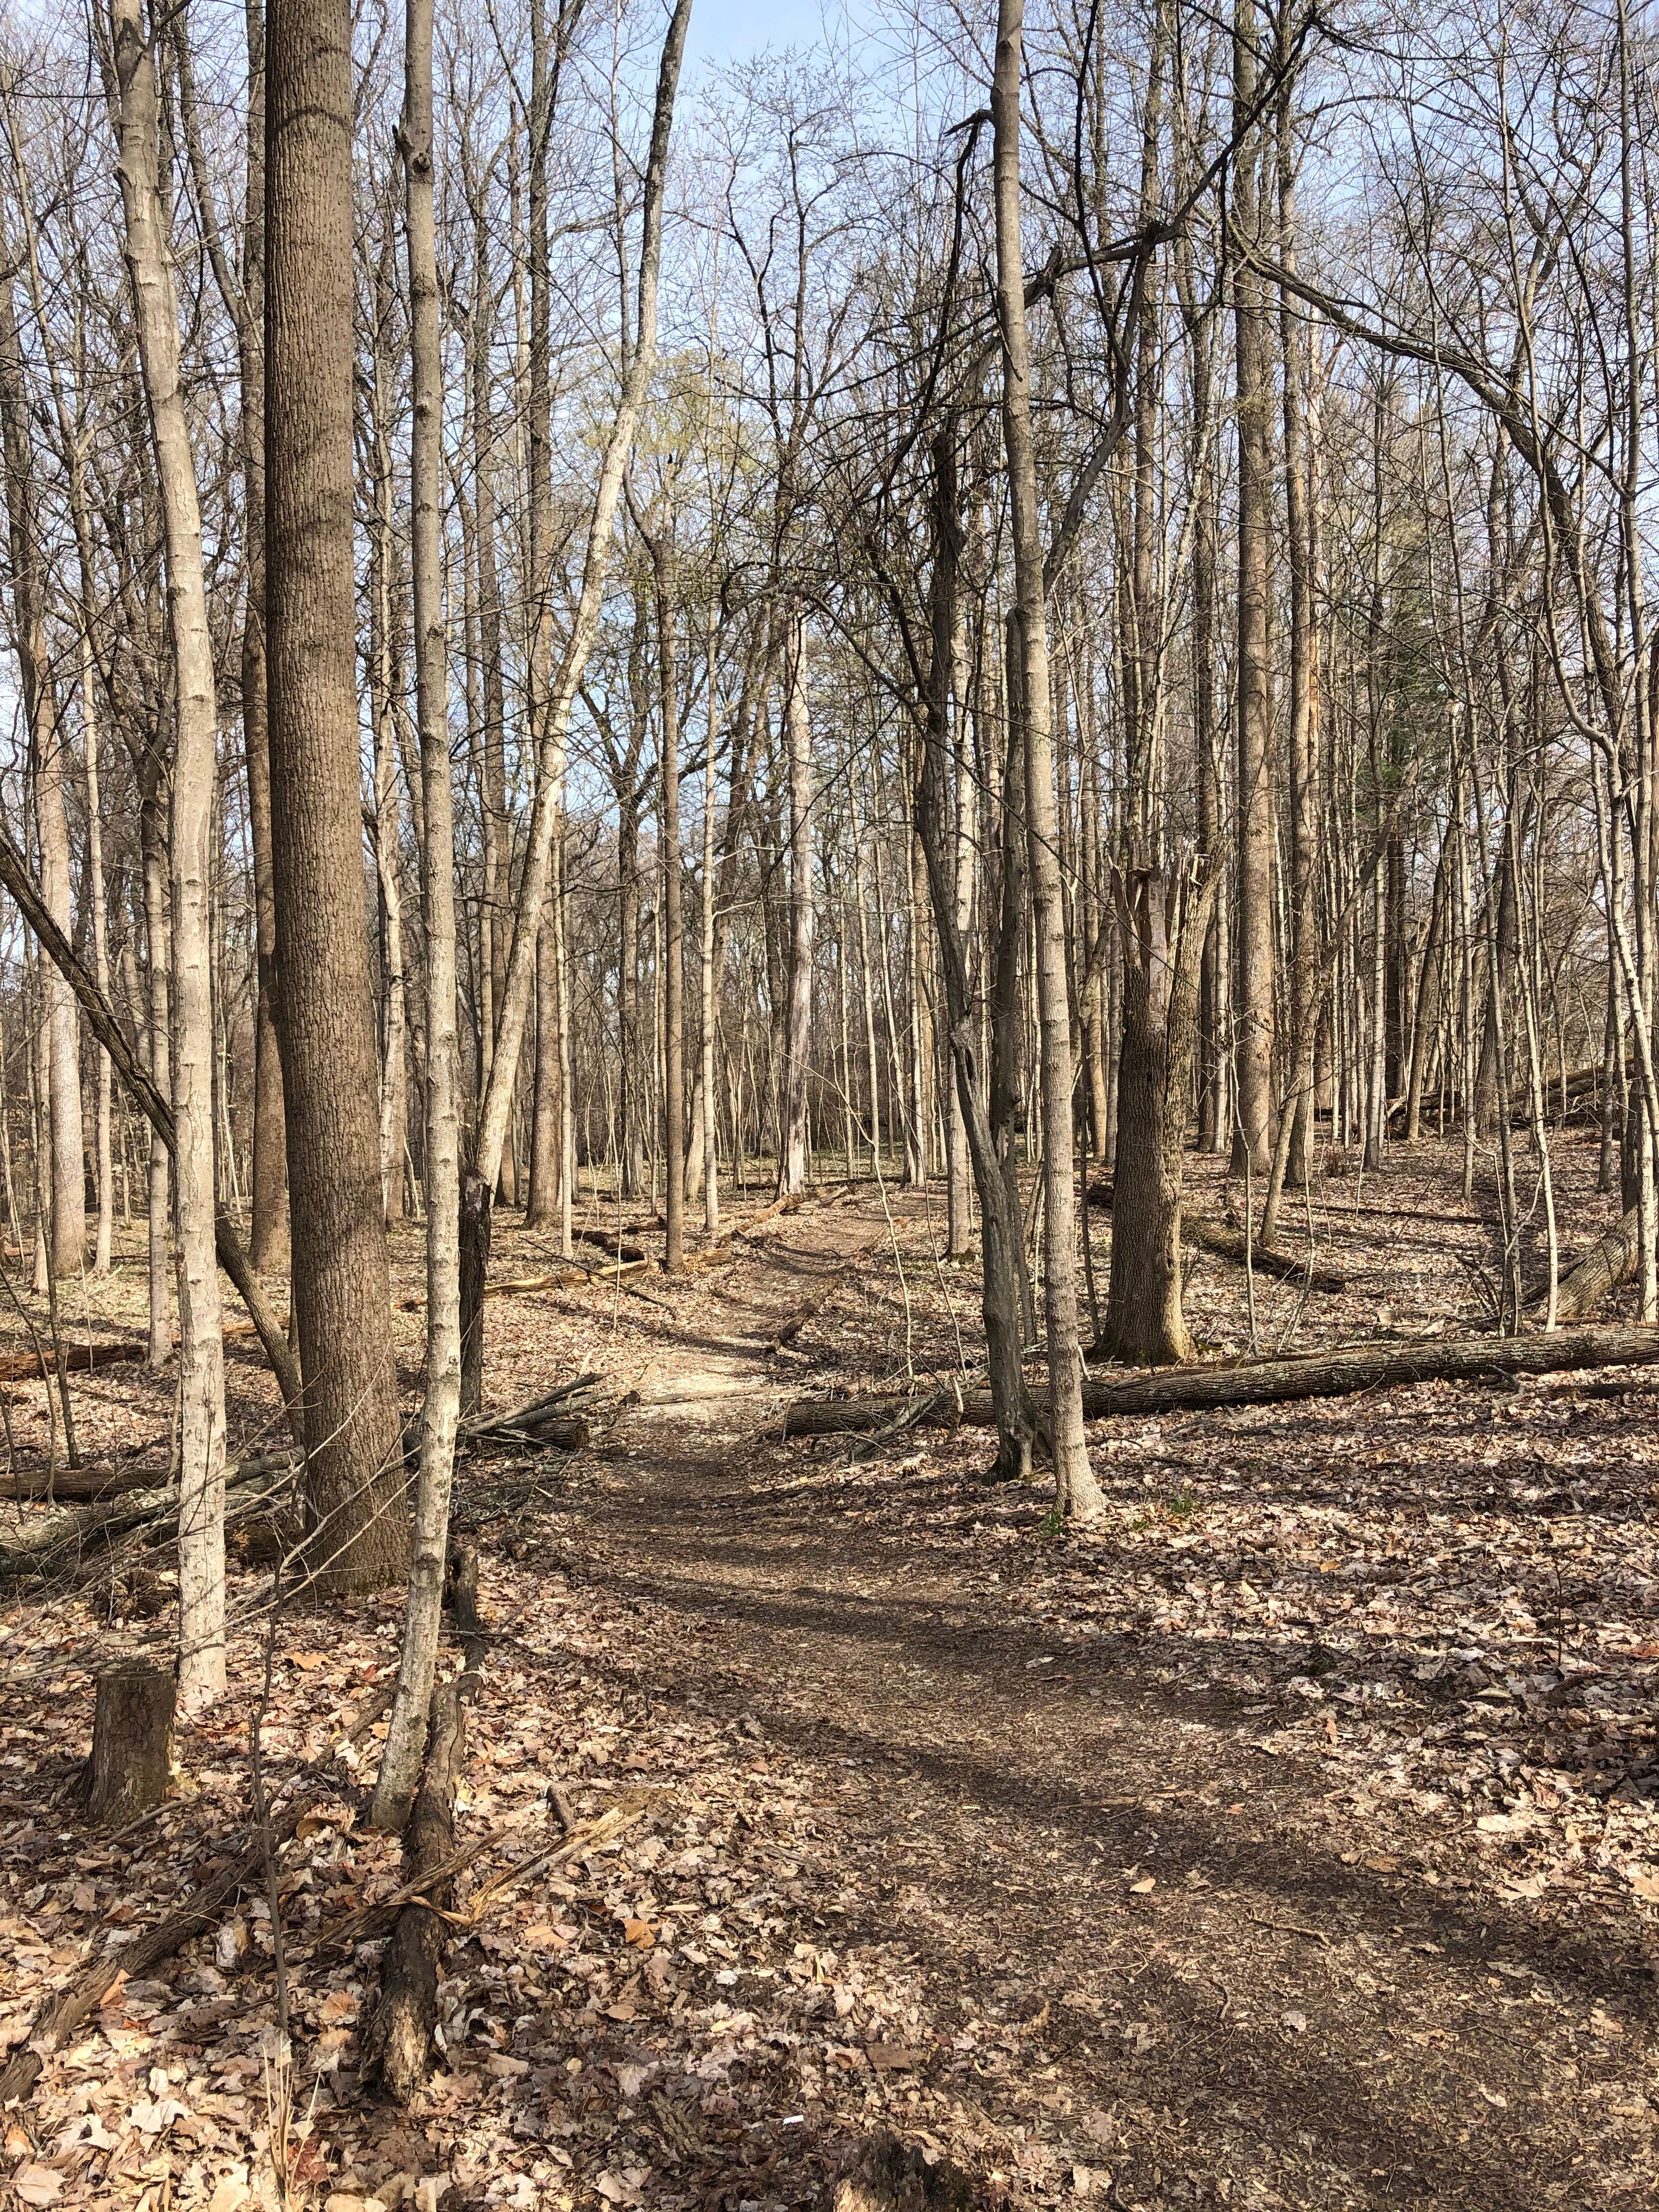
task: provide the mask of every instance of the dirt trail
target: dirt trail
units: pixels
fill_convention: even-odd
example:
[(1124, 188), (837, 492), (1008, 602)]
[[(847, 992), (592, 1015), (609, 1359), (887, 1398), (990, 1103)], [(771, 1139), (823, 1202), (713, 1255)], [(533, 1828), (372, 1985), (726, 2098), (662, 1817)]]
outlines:
[(1115, 2204), (1575, 2206), (1652, 2202), (1651, 1971), (1639, 1948), (1558, 1930), (1465, 1894), (1348, 1827), (1317, 1759), (1273, 1755), (1261, 1741), (1262, 1705), (1164, 1686), (1135, 1638), (1063, 1636), (1023, 1587), (1030, 1528), (986, 1592), (965, 1579), (953, 1547), (906, 1515), (906, 1439), (888, 1447), (894, 1497), (882, 1517), (838, 1510), (835, 1471), (845, 1449), (777, 1444), (778, 1410), (802, 1382), (767, 1357), (780, 1320), (843, 1264), (850, 1227), (805, 1214), (771, 1242), (724, 1339), (665, 1344), (623, 1427), (626, 1495), (577, 1506), (571, 1549), (583, 1579), (640, 1610), (639, 1680), (654, 1697), (746, 1720), (838, 1792), (843, 1850), (825, 1837), (814, 1873), (846, 1941), (908, 1944), (945, 2064), (938, 2082), (963, 2127), (1011, 2130), (1063, 2196), (1097, 2164)]

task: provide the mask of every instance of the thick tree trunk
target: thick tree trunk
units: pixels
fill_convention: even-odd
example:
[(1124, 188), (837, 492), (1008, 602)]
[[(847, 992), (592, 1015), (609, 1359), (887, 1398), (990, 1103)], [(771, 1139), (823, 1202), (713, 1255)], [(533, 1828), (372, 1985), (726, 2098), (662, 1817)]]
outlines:
[(112, 0), (111, 21), (120, 102), (118, 167), (138, 348), (161, 489), (174, 679), (175, 745), (172, 776), (171, 872), (173, 1026), (173, 1095), (180, 1348), (178, 1696), (187, 1714), (213, 1703), (225, 1690), (224, 1560), (225, 1419), (223, 1358), (216, 1232), (210, 900), (213, 875), (217, 724), (213, 648), (206, 599), (201, 517), (179, 367), (178, 313), (159, 178), (159, 103), (152, 56), (143, 33), (141, 0)]
[(164, 1800), (172, 1782), (176, 1682), (171, 1671), (150, 1663), (133, 1662), (100, 1674), (96, 1680), (92, 1747), (80, 1790), (88, 1820), (97, 1826), (118, 1826), (154, 1808)]
[(266, 434), (270, 725), (276, 898), (293, 1252), (293, 1286), (303, 1365), (313, 1567), (325, 1588), (368, 1590), (402, 1577), (408, 1553), (375, 1102), (378, 1083), (364, 911), (356, 668), (353, 483), (352, 75), (347, 0), (271, 0), (267, 58), (267, 300)]
[(1031, 416), (1030, 364), (1025, 324), (1020, 209), (1019, 155), (1023, 0), (1000, 0), (993, 91), (998, 296), (1003, 338), (1003, 426), (1010, 489), (1016, 586), (1012, 625), (1020, 678), (1018, 723), (1024, 755), (1026, 819), (1035, 914), (1043, 1151), (1045, 1297), (1049, 1376), (1049, 1430), (1060, 1510), (1083, 1521), (1099, 1512), (1104, 1501), (1089, 1462), (1083, 1427), (1076, 1268), (1076, 1194), (1070, 1018), (1051, 732), (1046, 592)]
[(1182, 1163), (1195, 1040), (1200, 962), (1219, 877), (1208, 860), (1198, 887), (1143, 870), (1119, 885), (1119, 921), (1124, 952), (1117, 1146), (1115, 1174), (1110, 1290), (1102, 1349), (1108, 1357), (1140, 1366), (1185, 1362), (1194, 1355), (1182, 1305)]

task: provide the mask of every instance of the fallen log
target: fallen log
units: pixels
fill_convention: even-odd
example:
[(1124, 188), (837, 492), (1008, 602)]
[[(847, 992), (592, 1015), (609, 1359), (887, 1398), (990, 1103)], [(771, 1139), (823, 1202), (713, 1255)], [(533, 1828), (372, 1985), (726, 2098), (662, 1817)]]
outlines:
[[(140, 1362), (145, 1356), (146, 1344), (136, 1339), (112, 1343), (64, 1344), (61, 1351), (61, 1363), (66, 1372), (89, 1371), (112, 1365)], [(0, 1382), (18, 1382), (51, 1379), (55, 1369), (43, 1352), (32, 1352), (0, 1355)]]
[[(167, 1537), (174, 1534), (180, 1495), (177, 1486), (157, 1485), (153, 1469), (143, 1486), (135, 1489), (125, 1485), (98, 1494), (93, 1502), (52, 1523), (30, 1543), (0, 1550), (0, 1579), (46, 1577), (84, 1563), (90, 1553), (105, 1557), (118, 1543), (149, 1528)], [(227, 1526), (233, 1526), (239, 1516), (258, 1510), (266, 1494), (290, 1473), (298, 1457), (295, 1454), (277, 1454), (234, 1463), (227, 1468)]]
[(1348, 1288), (1346, 1275), (1337, 1270), (1313, 1263), (1310, 1259), (1253, 1242), (1249, 1245), (1243, 1231), (1183, 1214), (1183, 1238), (1191, 1245), (1279, 1279), (1303, 1284), (1322, 1291), (1342, 1292)]
[[(1556, 1317), (1558, 1326), (1579, 1321), (1635, 1276), (1639, 1262), (1638, 1216), (1633, 1207), (1589, 1248), (1558, 1284)], [(1540, 1319), (1547, 1310), (1547, 1290), (1532, 1297), (1528, 1310)]]
[[(1091, 1419), (1287, 1401), (1435, 1382), (1474, 1380), (1494, 1375), (1544, 1375), (1613, 1365), (1659, 1364), (1659, 1329), (1632, 1327), (1537, 1332), (1517, 1337), (1476, 1336), (1345, 1346), (1314, 1354), (1170, 1369), (1112, 1382), (1085, 1380), (1082, 1392), (1085, 1418)], [(890, 1397), (795, 1402), (786, 1409), (785, 1438), (864, 1432), (888, 1425), (908, 1401)], [(947, 1398), (919, 1418), (928, 1425), (994, 1425), (988, 1392), (963, 1393), (959, 1409)]]
[[(31, 2094), (48, 2057), (124, 1983), (141, 1976), (176, 1953), (190, 1938), (216, 1923), (246, 1883), (262, 1880), (265, 1844), (258, 1836), (231, 1863), (199, 1887), (184, 1905), (126, 1947), (101, 1954), (68, 1990), (39, 2014), (27, 2042), (0, 2073), (0, 2108)], [(392, 1703), (392, 1684), (377, 1692), (323, 1758), (302, 1770), (289, 1786), (296, 1792), (271, 1822), (270, 1845), (273, 1851), (292, 1838), (306, 1814), (327, 1789), (339, 1787), (329, 1770), (341, 1746), (359, 1742)]]
[[(1248, 1244), (1243, 1232), (1224, 1224), (1212, 1222), (1182, 1210), (1182, 1240), (1188, 1244), (1280, 1279), (1299, 1282), (1324, 1291), (1341, 1292), (1348, 1288), (1347, 1278), (1337, 1270), (1312, 1264), (1306, 1258), (1252, 1241)], [(1091, 1207), (1110, 1212), (1114, 1200), (1114, 1184), (1103, 1178), (1086, 1187), (1086, 1202)]]

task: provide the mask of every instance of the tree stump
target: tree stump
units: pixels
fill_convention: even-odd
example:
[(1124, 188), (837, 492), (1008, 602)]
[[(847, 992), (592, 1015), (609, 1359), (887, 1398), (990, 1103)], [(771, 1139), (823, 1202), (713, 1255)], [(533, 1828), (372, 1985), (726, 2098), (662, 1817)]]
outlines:
[(172, 1671), (135, 1661), (108, 1670), (97, 1676), (92, 1751), (84, 1772), (80, 1790), (89, 1821), (99, 1826), (118, 1825), (151, 1809), (165, 1798), (171, 1778), (176, 1682)]
[(491, 1234), (491, 1193), (473, 1166), (463, 1169), (459, 1213), (459, 1289), (462, 1345), (461, 1414), (464, 1419), (477, 1416), (481, 1408), (485, 1293)]

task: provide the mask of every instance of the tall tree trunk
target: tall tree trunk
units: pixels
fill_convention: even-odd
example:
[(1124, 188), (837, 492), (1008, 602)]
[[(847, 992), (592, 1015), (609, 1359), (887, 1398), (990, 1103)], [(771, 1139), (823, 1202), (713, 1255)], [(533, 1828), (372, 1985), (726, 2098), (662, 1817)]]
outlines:
[(659, 860), (663, 923), (662, 977), (665, 1159), (665, 1268), (672, 1274), (683, 1267), (685, 1172), (684, 957), (679, 812), (678, 695), (675, 653), (676, 620), (674, 520), (671, 494), (668, 511), (656, 535), (649, 541), (653, 575), (659, 702), (661, 830)]
[(705, 1231), (710, 1241), (720, 1233), (715, 1037), (719, 1003), (716, 904), (716, 778), (718, 714), (717, 653), (717, 606), (711, 596), (706, 636), (707, 728), (702, 834), (702, 879), (700, 952), (701, 1038), (701, 1126), (699, 1130)]
[[(1238, 450), (1237, 767), (1238, 770), (1237, 1006), (1237, 1096), (1233, 1152), (1234, 1168), (1267, 1169), (1273, 1139), (1272, 1097), (1274, 972), (1273, 860), (1275, 834), (1269, 629), (1272, 585), (1270, 550), (1273, 389), (1265, 289), (1260, 276), (1239, 255), (1233, 264)], [(1254, 244), (1259, 229), (1258, 166), (1262, 138), (1259, 125), (1243, 126), (1257, 99), (1257, 13), (1254, 0), (1237, 0), (1234, 20), (1234, 128), (1243, 134), (1233, 169), (1232, 222), (1242, 240)]]
[(271, 0), (267, 59), (266, 528), (273, 849), (293, 1248), (293, 1286), (303, 1369), (313, 1566), (327, 1589), (374, 1589), (402, 1575), (408, 1552), (376, 1111), (377, 1073), (364, 909), (356, 697), (353, 491), (352, 67), (348, 0)]
[(246, 0), (247, 165), (241, 314), (237, 322), (241, 391), (240, 427), (243, 465), (246, 585), (240, 672), (244, 745), (249, 793), (249, 839), (255, 906), (257, 977), (250, 1262), (259, 1272), (283, 1267), (289, 1259), (288, 1185), (283, 1073), (276, 1020), (276, 920), (271, 854), (271, 809), (267, 695), (264, 440), (264, 0)]
[(1021, 1480), (1030, 1477), (1034, 1420), (1023, 1368), (1024, 1290), (1024, 1238), (1018, 1198), (1005, 1176), (990, 1121), (980, 1066), (963, 928), (959, 920), (956, 860), (950, 830), (948, 795), (951, 674), (961, 538), (957, 495), (953, 425), (948, 422), (933, 444), (934, 567), (931, 591), (933, 653), (914, 810), (939, 942), (954, 1081), (981, 1205), (983, 1255), (981, 1310), (986, 1332), (988, 1376), (998, 1435), (995, 1479)]
[[(71, 880), (64, 791), (65, 741), (59, 718), (46, 627), (46, 579), (40, 552), (29, 399), (11, 275), (0, 278), (0, 406), (10, 548), (13, 623), (28, 744), (43, 893), (52, 918), (67, 936), (71, 927)], [(85, 1171), (78, 1017), (73, 992), (49, 963), (42, 970), (50, 1132), (50, 1267), (56, 1277), (78, 1277), (84, 1263)]]
[[(502, 617), (495, 544), (498, 525), (492, 448), (493, 428), (489, 376), (489, 350), (494, 318), (488, 258), (488, 226), (482, 197), (474, 219), (473, 284), (469, 329), (478, 632), (482, 674), (483, 742), (483, 914), (480, 951), (492, 1025), (505, 994), (510, 852), (506, 796), (505, 744), (506, 706), (502, 652)], [(520, 1200), (518, 1167), (509, 1122), (497, 1179), (497, 1197), (509, 1206)], [(493, 1059), (494, 1035), (490, 1036), (486, 1060)]]
[(796, 1194), (805, 1188), (815, 908), (812, 879), (812, 771), (810, 726), (805, 692), (804, 621), (798, 612), (792, 617), (786, 655), (785, 725), (787, 755), (789, 940), (783, 1043), (783, 1078), (777, 1186), (780, 1194)]
[[(167, 839), (159, 760), (153, 753), (146, 758), (141, 807), (141, 840), (147, 956), (149, 1073), (160, 1097), (172, 1102), (170, 991), (167, 984), (171, 959), (167, 900)], [(172, 1357), (171, 1289), (171, 1154), (152, 1131), (149, 1145), (147, 1188), (149, 1322), (146, 1363), (153, 1370), (164, 1367)]]
[[(94, 974), (100, 991), (108, 999), (111, 992), (99, 759), (100, 732), (95, 690), (97, 672), (88, 630), (82, 637), (81, 672), (82, 726), (85, 750), (88, 818), (88, 893), (92, 914)], [(107, 1275), (112, 1260), (113, 1212), (113, 1172), (112, 1138), (112, 1069), (108, 1053), (100, 1048), (97, 1051), (95, 1147), (97, 1174), (97, 1224), (93, 1273)]]
[(216, 684), (203, 561), (202, 523), (179, 370), (178, 312), (158, 173), (159, 103), (151, 52), (143, 37), (140, 0), (112, 0), (111, 20), (120, 106), (118, 170), (140, 362), (149, 416), (161, 502), (174, 678), (175, 746), (172, 780), (171, 876), (173, 1026), (173, 1093), (180, 1347), (178, 1698), (186, 1712), (210, 1705), (225, 1689), (224, 1558), (225, 1411), (222, 1342), (216, 1241), (212, 988), (210, 919), (217, 739)]
[(372, 1815), (378, 1827), (402, 1830), (418, 1785), (434, 1674), (449, 1525), (451, 1486), (460, 1396), (459, 1229), (460, 1182), (456, 1080), (459, 1054), (453, 832), (440, 506), (442, 403), (433, 147), (433, 0), (409, 0), (406, 18), (406, 82), (401, 139), (404, 163), (413, 371), (410, 459), (414, 628), (424, 822), (421, 880), (426, 955), (425, 1136), (428, 1282), (426, 1383), (402, 1654)]
[(1076, 1267), (1076, 1198), (1070, 1017), (1051, 735), (1046, 592), (1031, 416), (1030, 376), (1021, 240), (1019, 152), (1023, 0), (1000, 0), (993, 90), (998, 295), (1003, 343), (1003, 428), (1010, 488), (1016, 591), (1012, 617), (1020, 679), (1018, 722), (1024, 752), (1026, 815), (1036, 927), (1043, 1145), (1045, 1298), (1049, 1374), (1049, 1425), (1060, 1512), (1081, 1521), (1098, 1513), (1104, 1501), (1090, 1465), (1083, 1428)]

